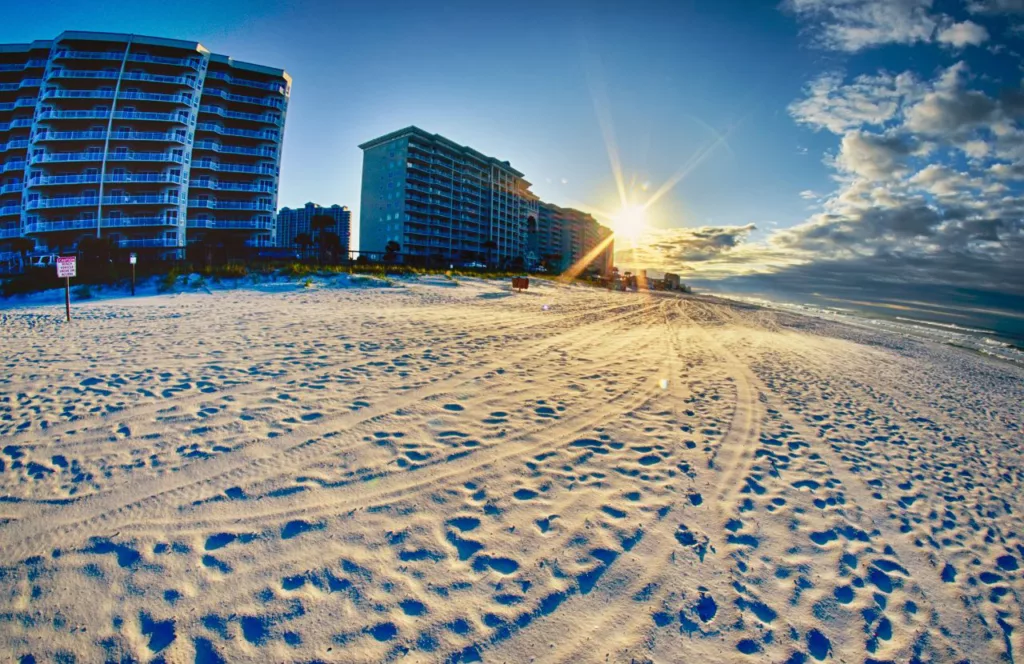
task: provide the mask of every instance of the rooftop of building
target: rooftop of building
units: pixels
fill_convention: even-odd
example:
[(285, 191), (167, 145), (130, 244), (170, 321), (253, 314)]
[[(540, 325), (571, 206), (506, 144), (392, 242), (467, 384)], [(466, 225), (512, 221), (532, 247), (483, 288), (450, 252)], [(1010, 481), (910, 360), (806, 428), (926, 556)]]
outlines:
[(211, 61), (229, 66), (235, 69), (284, 78), (290, 86), (292, 80), (285, 70), (247, 62), (235, 60), (229, 56), (212, 53), (199, 42), (133, 34), (86, 31), (65, 31), (54, 40), (36, 40), (29, 44), (0, 44), (0, 53), (20, 53), (51, 48), (53, 44), (65, 41), (86, 41), (131, 43), (193, 51), (205, 55), (209, 55)]
[(474, 149), (457, 143), (439, 134), (432, 134), (415, 126), (409, 126), (371, 140), (359, 145), (359, 149), (366, 150), (403, 137), (412, 136), (417, 136), (429, 141), (435, 142), (489, 164), (497, 166), (520, 178), (524, 177), (523, 173), (512, 167), (509, 161), (505, 161), (485, 155)]
[(599, 227), (607, 230), (611, 230), (602, 224), (590, 213), (573, 208), (559, 206), (555, 204), (543, 201), (539, 201), (539, 206), (541, 210), (547, 209), (548, 211), (560, 214), (566, 216), (573, 216), (584, 219), (593, 223)]
[(324, 206), (311, 202), (307, 202), (302, 208), (290, 208), (286, 206), (281, 208), (280, 212), (293, 211), (293, 210), (297, 211), (311, 208), (328, 209), (334, 210), (335, 209), (344, 211), (349, 210), (348, 206), (344, 206), (336, 204), (333, 204), (329, 206)]

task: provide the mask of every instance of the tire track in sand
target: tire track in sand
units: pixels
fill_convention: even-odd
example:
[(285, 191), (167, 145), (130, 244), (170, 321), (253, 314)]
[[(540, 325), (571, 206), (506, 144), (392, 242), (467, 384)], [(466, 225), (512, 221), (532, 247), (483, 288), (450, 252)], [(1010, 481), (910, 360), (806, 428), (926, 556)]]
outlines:
[(94, 535), (99, 528), (110, 530), (160, 514), (167, 501), (188, 493), (193, 487), (222, 482), (236, 483), (240, 478), (264, 478), (281, 472), (280, 456), (299, 450), (305, 464), (334, 452), (334, 441), (321, 436), (334, 430), (354, 427), (422, 400), (442, 394), (478, 379), (506, 365), (541, 354), (559, 345), (570, 347), (602, 340), (593, 334), (596, 329), (606, 333), (608, 323), (621, 323), (655, 310), (658, 304), (639, 307), (626, 313), (592, 322), (556, 335), (510, 356), (485, 361), (476, 366), (390, 400), (384, 406), (370, 407), (317, 420), (315, 424), (292, 432), (270, 443), (258, 442), (248, 445), (233, 453), (190, 464), (191, 471), (166, 475), (142, 486), (131, 482), (99, 494), (94, 494), (75, 503), (58, 507), (34, 505), (15, 515), (19, 527), (0, 529), (0, 545), (11, 557), (18, 559), (48, 551), (55, 540)]

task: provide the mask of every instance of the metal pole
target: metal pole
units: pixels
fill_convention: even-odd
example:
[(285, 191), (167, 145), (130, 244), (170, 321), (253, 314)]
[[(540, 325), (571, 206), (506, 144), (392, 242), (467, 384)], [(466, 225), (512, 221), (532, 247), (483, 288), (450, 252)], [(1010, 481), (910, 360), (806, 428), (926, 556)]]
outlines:
[(66, 276), (66, 286), (65, 290), (66, 300), (66, 312), (67, 322), (71, 322), (70, 309), (70, 278)]
[(132, 266), (132, 276), (131, 295), (135, 297), (135, 263), (133, 262), (131, 268)]

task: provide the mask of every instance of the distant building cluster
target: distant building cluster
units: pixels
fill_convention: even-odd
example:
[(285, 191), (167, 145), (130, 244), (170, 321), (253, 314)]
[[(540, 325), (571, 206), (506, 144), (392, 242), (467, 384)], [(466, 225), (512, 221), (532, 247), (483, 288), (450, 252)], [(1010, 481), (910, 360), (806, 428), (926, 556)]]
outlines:
[[(364, 153), (360, 213), (360, 252), (383, 252), (390, 242), (399, 244), (404, 261), (415, 264), (485, 265), (496, 268), (526, 268), (550, 265), (552, 270), (560, 271), (593, 253), (585, 268), (603, 272), (610, 269), (613, 250), (610, 233), (587, 214), (541, 202), (522, 173), (506, 162), (483, 154), (437, 134), (431, 134), (416, 127), (407, 127), (359, 145)], [(598, 244), (608, 238), (603, 251), (594, 251)]]
[(611, 230), (599, 224), (592, 215), (572, 208), (563, 208), (553, 204), (540, 202), (537, 225), (528, 228), (528, 248), (527, 261), (529, 267), (540, 267), (550, 272), (563, 273), (580, 260), (587, 259), (587, 266), (603, 275), (610, 274), (613, 261), (614, 242), (608, 239), (612, 234)]
[[(227, 249), (276, 247), (279, 252), (319, 243), (323, 256), (346, 256), (350, 250), (351, 212), (340, 204), (277, 209), (280, 155), (292, 79), (283, 70), (234, 60), (211, 52), (197, 42), (117, 33), (65, 32), (52, 41), (0, 45), (0, 265), (25, 264), (25, 256), (82, 251), (86, 240), (163, 259), (184, 257), (189, 246)], [(610, 231), (585, 212), (540, 201), (523, 174), (507, 162), (411, 126), (363, 143), (359, 249), (362, 254), (389, 254), (408, 264), (469, 266), (610, 275), (614, 248)], [(334, 219), (328, 228), (317, 217)]]
[(277, 240), (280, 247), (292, 248), (303, 244), (298, 240), (315, 241), (318, 231), (314, 228), (313, 217), (328, 217), (334, 220), (334, 226), (323, 229), (337, 234), (341, 244), (341, 252), (349, 252), (350, 238), (351, 213), (348, 207), (336, 205), (325, 207), (309, 202), (304, 207), (292, 209), (287, 207), (282, 208), (277, 214)]

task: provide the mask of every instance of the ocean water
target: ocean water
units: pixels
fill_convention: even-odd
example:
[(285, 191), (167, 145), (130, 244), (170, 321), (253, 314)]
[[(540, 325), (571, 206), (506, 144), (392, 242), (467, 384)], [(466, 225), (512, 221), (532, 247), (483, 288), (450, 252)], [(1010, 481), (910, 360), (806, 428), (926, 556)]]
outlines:
[[(763, 306), (839, 320), (900, 334), (906, 334), (975, 351), (993, 357), (1024, 365), (1024, 298), (987, 293), (987, 297), (958, 302), (948, 298), (940, 301), (901, 299), (880, 299), (876, 301), (822, 296), (813, 296), (802, 302), (745, 295), (717, 295)], [(1021, 305), (1021, 309), (1000, 308)]]

